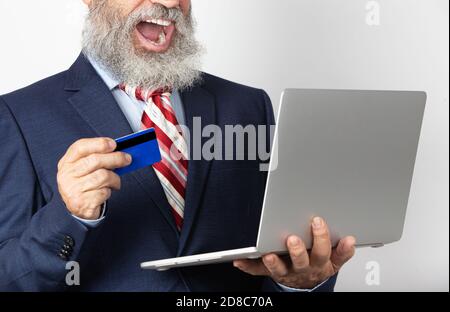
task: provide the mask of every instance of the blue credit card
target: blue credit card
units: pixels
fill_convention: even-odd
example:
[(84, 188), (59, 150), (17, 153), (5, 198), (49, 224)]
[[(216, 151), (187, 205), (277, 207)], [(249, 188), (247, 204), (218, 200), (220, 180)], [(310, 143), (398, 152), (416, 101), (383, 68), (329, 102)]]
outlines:
[(115, 151), (119, 151), (130, 154), (132, 157), (132, 163), (128, 166), (114, 170), (117, 174), (121, 176), (139, 169), (153, 165), (153, 164), (161, 161), (161, 156), (156, 136), (155, 130), (151, 128), (120, 138), (116, 139), (117, 147)]

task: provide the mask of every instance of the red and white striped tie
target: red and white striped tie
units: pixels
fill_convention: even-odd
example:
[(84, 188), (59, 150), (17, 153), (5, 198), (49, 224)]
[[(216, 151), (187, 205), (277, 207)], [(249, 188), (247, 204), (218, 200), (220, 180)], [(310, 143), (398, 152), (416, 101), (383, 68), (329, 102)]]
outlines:
[(175, 219), (176, 225), (180, 231), (183, 224), (188, 166), (188, 150), (186, 141), (182, 134), (180, 127), (170, 101), (171, 92), (166, 90), (146, 91), (140, 88), (133, 88), (122, 84), (118, 87), (125, 92), (131, 97), (146, 103), (142, 118), (142, 129), (154, 128), (160, 148), (162, 158), (161, 162), (154, 164), (153, 167), (162, 185), (168, 201), (172, 209), (172, 213)]

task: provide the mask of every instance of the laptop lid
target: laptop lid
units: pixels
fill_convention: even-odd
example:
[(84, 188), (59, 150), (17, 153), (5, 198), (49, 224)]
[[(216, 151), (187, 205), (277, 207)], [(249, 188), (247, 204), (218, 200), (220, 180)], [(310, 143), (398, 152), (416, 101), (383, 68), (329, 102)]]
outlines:
[(425, 92), (393, 91), (306, 90), (288, 89), (283, 93), (277, 121), (276, 134), (264, 201), (258, 236), (257, 247), (259, 252), (284, 251), (286, 238), (293, 234), (301, 236), (307, 247), (311, 247), (310, 221), (315, 216), (322, 216), (329, 224), (334, 246), (342, 236), (352, 235), (356, 237), (358, 246), (388, 244), (399, 240), (402, 234), (426, 99)]

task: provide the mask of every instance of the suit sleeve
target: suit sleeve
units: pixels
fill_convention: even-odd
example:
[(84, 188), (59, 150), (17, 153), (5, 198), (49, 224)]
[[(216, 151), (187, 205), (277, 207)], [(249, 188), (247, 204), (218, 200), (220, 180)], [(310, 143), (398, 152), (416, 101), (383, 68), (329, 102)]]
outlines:
[(76, 259), (87, 234), (88, 229), (70, 215), (59, 195), (55, 195), (49, 202), (45, 201), (24, 139), (15, 118), (2, 98), (0, 96), (0, 291), (55, 291), (64, 290), (66, 273), (66, 263)]
[[(261, 90), (263, 100), (265, 109), (266, 119), (266, 125), (274, 125), (276, 123), (272, 104), (270, 98), (265, 91)], [(337, 275), (335, 275), (329, 279), (329, 280), (313, 290), (313, 292), (330, 292), (334, 291), (334, 287), (337, 279)], [(272, 279), (266, 278), (262, 286), (262, 291), (275, 292), (283, 292), (282, 288), (275, 283)], [(266, 137), (270, 138), (269, 132)]]
[[(292, 293), (298, 292), (299, 293), (322, 292), (333, 292), (337, 279), (337, 274), (328, 279), (327, 281), (321, 284), (320, 284), (313, 289), (309, 290), (305, 289), (298, 290), (290, 289), (288, 292)], [(269, 278), (266, 278), (264, 282), (263, 283), (262, 290), (265, 292), (286, 292), (288, 291), (286, 291), (275, 282)]]

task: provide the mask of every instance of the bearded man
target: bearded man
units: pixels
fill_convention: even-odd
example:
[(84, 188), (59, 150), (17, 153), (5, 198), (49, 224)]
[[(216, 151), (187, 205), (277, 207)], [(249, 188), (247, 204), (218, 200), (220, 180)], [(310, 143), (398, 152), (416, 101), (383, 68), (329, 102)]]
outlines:
[[(267, 173), (259, 170), (262, 159), (228, 160), (188, 159), (182, 151), (186, 149), (192, 154), (192, 141), (206, 142), (193, 131), (195, 117), (205, 126), (213, 125), (223, 130), (226, 125), (274, 125), (272, 105), (265, 91), (236, 84), (199, 71), (201, 48), (195, 39), (190, 0), (84, 0), (89, 9), (83, 33), (83, 51), (70, 69), (0, 98), (0, 174), (0, 290), (19, 291), (319, 291), (333, 291), (338, 269), (353, 256), (355, 241), (350, 237), (344, 239), (332, 250), (326, 222), (317, 216), (312, 222), (314, 247), (309, 253), (299, 237), (289, 237), (287, 241), (289, 255), (285, 257), (269, 254), (258, 260), (241, 260), (230, 263), (175, 269), (163, 272), (141, 270), (139, 264), (144, 261), (252, 246), (255, 242)], [(147, 128), (155, 128), (162, 156), (162, 162), (120, 177), (113, 170), (127, 166), (133, 161), (130, 155), (117, 151), (114, 139)], [(67, 268), (79, 267), (80, 283), (67, 283)], [(177, 159), (170, 151), (174, 145), (183, 157)]]

